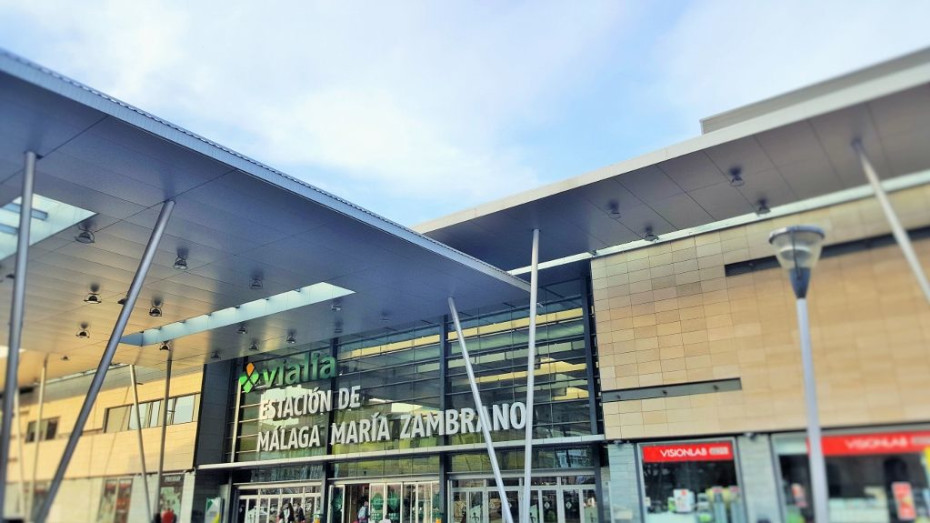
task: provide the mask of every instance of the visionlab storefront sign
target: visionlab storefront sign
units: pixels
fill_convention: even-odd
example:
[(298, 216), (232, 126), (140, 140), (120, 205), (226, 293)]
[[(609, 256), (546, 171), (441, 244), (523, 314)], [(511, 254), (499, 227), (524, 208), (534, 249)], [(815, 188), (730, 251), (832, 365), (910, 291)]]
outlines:
[[(237, 380), (242, 392), (262, 391), (262, 395), (258, 405), (258, 419), (249, 421), (258, 424), (256, 447), (257, 452), (273, 452), (324, 447), (328, 441), (329, 445), (370, 443), (478, 433), (482, 431), (481, 417), (474, 408), (465, 408), (412, 412), (374, 412), (362, 418), (328, 423), (330, 413), (360, 409), (366, 406), (385, 405), (376, 398), (369, 398), (360, 386), (342, 387), (308, 387), (308, 383), (336, 377), (336, 361), (333, 357), (307, 353), (301, 361), (261, 362), (262, 368), (250, 362)], [(526, 405), (522, 402), (496, 404), (484, 407), (491, 432), (524, 429), (526, 421)]]

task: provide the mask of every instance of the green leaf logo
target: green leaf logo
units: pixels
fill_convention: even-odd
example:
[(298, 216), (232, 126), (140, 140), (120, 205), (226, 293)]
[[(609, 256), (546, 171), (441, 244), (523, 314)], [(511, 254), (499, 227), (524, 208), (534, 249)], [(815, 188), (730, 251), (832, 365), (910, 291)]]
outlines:
[(247, 365), (244, 373), (240, 375), (238, 380), (240, 387), (243, 392), (248, 393), (258, 384), (259, 378), (259, 374), (255, 372), (255, 367), (253, 363), (249, 362)]

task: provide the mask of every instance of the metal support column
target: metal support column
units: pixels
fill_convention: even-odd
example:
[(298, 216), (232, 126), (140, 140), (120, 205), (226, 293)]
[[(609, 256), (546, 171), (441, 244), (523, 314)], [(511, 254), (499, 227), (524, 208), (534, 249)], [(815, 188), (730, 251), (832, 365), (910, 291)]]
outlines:
[(796, 305), (801, 346), (805, 398), (807, 418), (807, 426), (809, 450), (809, 466), (811, 477), (815, 522), (829, 522), (829, 496), (825, 460), (822, 448), (821, 427), (819, 420), (819, 415), (814, 364), (812, 354), (809, 318), (806, 298), (801, 297), (796, 300)]
[(126, 297), (126, 301), (122, 308), (111, 334), (82, 406), (63, 452), (59, 466), (49, 485), (47, 496), (38, 512), (36, 520), (42, 523), (46, 520), (90, 413), (104, 380), (139, 294), (174, 206), (176, 202), (169, 200), (164, 203)]
[[(449, 316), (443, 316), (440, 331), (440, 362), (439, 369), (440, 391), (440, 411), (444, 412), (449, 407), (448, 390), (448, 365), (450, 350), (449, 335)], [(448, 485), (449, 455), (442, 451), (439, 456), (440, 464), (439, 470), (440, 502), (439, 511), (442, 515), (443, 521), (452, 521), (448, 505), (449, 490)], [(447, 446), (449, 438), (444, 432), (441, 438), (443, 447)]]
[(36, 425), (36, 435), (33, 459), (31, 481), (31, 488), (29, 494), (26, 515), (26, 520), (31, 522), (34, 508), (38, 462), (41, 442), (44, 438), (44, 434), (41, 427), (41, 423), (43, 415), (45, 392), (47, 377), (48, 355), (44, 357), (40, 378)]
[(538, 289), (538, 254), (539, 230), (534, 228), (532, 239), (530, 300), (528, 338), (527, 371), (526, 414), (524, 452), (524, 469), (523, 502), (526, 507), (521, 513), (521, 522), (530, 523), (531, 489), (532, 459), (532, 445), (534, 434), (534, 399), (536, 356), (536, 332)]
[(21, 514), (25, 517), (26, 513), (26, 485), (24, 452), (21, 421), (20, 396), (18, 388), (14, 398), (14, 410), (15, 420), (14, 418), (16, 432), (15, 436), (17, 440), (18, 450), (19, 476), (19, 487), (20, 493), (17, 505)]
[(501, 509), (506, 523), (514, 523), (509, 503), (507, 499), (499, 466), (490, 433), (491, 422), (488, 415), (483, 406), (469, 355), (454, 300), (450, 295), (448, 302), (450, 310), (454, 323), (465, 367), (476, 408), (481, 424), (483, 435), (501, 503)]
[(168, 409), (170, 394), (170, 386), (173, 357), (172, 349), (169, 349), (167, 354), (165, 387), (162, 407), (161, 412), (161, 432), (159, 458), (156, 483), (155, 508), (155, 513), (161, 514), (160, 497), (163, 477), (166, 437), (166, 433), (168, 418)]
[(25, 153), (25, 160), (17, 242), (15, 272), (12, 300), (5, 382), (2, 403), (2, 419), (0, 419), (0, 518), (2, 520), (10, 452), (11, 427), (14, 408), (14, 400), (18, 386), (19, 355), (23, 322), (26, 278), (30, 236), (36, 153), (30, 151)]
[(152, 521), (152, 507), (147, 474), (144, 447), (142, 429), (141, 414), (139, 404), (137, 386), (137, 379), (135, 365), (130, 365), (130, 373), (133, 396), (133, 408), (135, 412), (135, 416), (137, 428), (136, 431), (137, 435), (142, 476), (146, 500), (146, 505), (148, 521)]
[[(594, 360), (595, 342), (592, 325), (592, 303), (590, 275), (586, 275), (582, 283), (582, 304), (586, 370), (590, 428), (591, 434), (599, 434), (597, 403), (599, 397), (597, 383), (596, 365)], [(595, 475), (595, 499), (597, 503), (598, 521), (608, 521), (607, 505), (603, 493), (602, 468), (601, 455), (603, 448), (601, 444), (595, 444), (590, 447), (594, 453)]]
[(900, 222), (874, 169), (860, 141), (856, 140), (852, 145), (857, 154), (864, 172), (873, 190), (892, 229), (892, 233), (903, 253), (926, 299), (930, 304), (930, 285), (912, 245), (911, 241), (906, 231)]
[[(323, 474), (321, 502), (322, 506), (318, 511), (321, 513), (322, 521), (333, 521), (331, 511), (333, 501), (330, 496), (330, 491), (334, 475), (332, 461), (327, 461), (323, 466)], [(339, 338), (331, 338), (329, 347), (330, 355), (334, 360), (338, 361)], [(332, 427), (335, 420), (335, 413), (336, 409), (330, 409), (327, 415), (327, 426)], [(332, 456), (332, 440), (328, 436), (325, 443), (326, 456)], [(338, 384), (337, 377), (330, 378), (329, 390), (336, 390)], [(308, 520), (313, 521), (313, 515), (307, 514)]]

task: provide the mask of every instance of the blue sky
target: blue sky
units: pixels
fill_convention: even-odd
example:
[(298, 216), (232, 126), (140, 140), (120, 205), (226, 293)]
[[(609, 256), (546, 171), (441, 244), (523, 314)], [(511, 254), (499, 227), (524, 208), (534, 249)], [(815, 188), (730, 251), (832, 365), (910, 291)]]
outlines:
[(281, 1), (236, 5), (230, 2), (0, 1), (0, 46), (402, 223), (410, 225), (629, 158), (699, 134), (699, 119), (930, 45), (930, 1), (827, 0), (648, 2), (325, 2)]

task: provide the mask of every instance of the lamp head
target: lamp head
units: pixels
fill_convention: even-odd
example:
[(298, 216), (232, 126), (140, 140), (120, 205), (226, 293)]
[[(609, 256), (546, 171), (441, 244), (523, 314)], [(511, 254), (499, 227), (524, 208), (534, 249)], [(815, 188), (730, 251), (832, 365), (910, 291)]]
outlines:
[(769, 237), (769, 242), (774, 247), (776, 257), (782, 267), (788, 271), (797, 298), (805, 298), (809, 282), (810, 272), (819, 260), (825, 235), (823, 230), (815, 226), (803, 225), (787, 227), (773, 231)]

